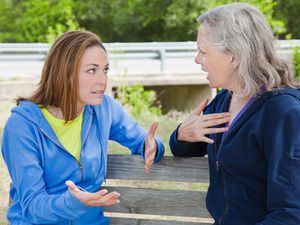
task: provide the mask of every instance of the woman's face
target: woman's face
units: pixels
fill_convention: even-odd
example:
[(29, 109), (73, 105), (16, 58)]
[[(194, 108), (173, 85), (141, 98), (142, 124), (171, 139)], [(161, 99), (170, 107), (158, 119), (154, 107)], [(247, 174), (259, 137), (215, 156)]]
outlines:
[(78, 102), (79, 110), (85, 105), (97, 105), (101, 103), (107, 84), (107, 74), (109, 67), (107, 55), (105, 51), (101, 47), (97, 46), (94, 46), (87, 48), (81, 60), (78, 77), (78, 96), (79, 94)]
[(226, 54), (220, 51), (215, 47), (210, 44), (207, 40), (207, 29), (203, 25), (198, 32), (197, 41), (198, 52), (195, 58), (195, 63), (200, 64), (203, 71), (207, 72), (207, 78), (212, 88), (216, 88), (220, 87), (225, 89), (232, 90), (233, 86), (233, 72), (235, 60), (231, 54)]

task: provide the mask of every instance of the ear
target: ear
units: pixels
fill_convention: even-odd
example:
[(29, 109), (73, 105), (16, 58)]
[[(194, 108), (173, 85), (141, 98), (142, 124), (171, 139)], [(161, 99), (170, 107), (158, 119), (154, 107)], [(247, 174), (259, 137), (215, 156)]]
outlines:
[(240, 64), (240, 60), (238, 56), (235, 54), (231, 54), (230, 59), (230, 63), (233, 70), (235, 70), (238, 66)]

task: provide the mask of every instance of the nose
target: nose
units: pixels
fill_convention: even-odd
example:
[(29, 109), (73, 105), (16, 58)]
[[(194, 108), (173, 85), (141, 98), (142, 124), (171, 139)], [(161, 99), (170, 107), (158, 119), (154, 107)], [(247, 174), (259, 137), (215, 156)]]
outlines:
[(201, 57), (199, 52), (198, 52), (194, 59), (194, 62), (197, 64), (201, 64)]
[(102, 71), (100, 70), (96, 77), (97, 77), (97, 83), (101, 84), (105, 84), (107, 81), (107, 75), (105, 71), (104, 70)]

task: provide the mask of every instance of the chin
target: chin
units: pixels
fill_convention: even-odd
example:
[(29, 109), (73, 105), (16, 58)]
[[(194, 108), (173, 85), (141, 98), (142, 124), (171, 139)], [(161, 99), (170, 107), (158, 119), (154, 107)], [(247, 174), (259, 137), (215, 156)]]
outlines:
[(214, 83), (210, 82), (209, 83), (210, 88), (217, 88), (217, 87)]
[(95, 99), (90, 101), (86, 104), (91, 105), (93, 106), (98, 105), (102, 103), (102, 98), (98, 99), (96, 99), (95, 101)]

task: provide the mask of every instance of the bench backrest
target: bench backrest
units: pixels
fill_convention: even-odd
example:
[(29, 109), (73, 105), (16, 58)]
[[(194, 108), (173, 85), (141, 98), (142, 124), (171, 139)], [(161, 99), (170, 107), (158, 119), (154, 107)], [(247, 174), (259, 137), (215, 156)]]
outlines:
[[(165, 156), (160, 163), (154, 164), (148, 174), (144, 174), (144, 161), (140, 156), (124, 155), (108, 155), (108, 168), (107, 175), (108, 183), (115, 183), (107, 186), (110, 191), (116, 190), (121, 194), (120, 199), (120, 203), (114, 206), (106, 207), (105, 214), (110, 217), (112, 225), (139, 225), (143, 224), (152, 225), (173, 225), (212, 224), (213, 222), (206, 209), (205, 202), (206, 190), (199, 190), (197, 187), (196, 190), (184, 190), (183, 186), (188, 182), (205, 183), (207, 188), (208, 179), (208, 167), (207, 158), (180, 158), (169, 156)], [(124, 187), (124, 182), (119, 180), (133, 180), (131, 187)], [(177, 190), (172, 187), (177, 185)], [(164, 183), (158, 186), (158, 182)], [(146, 180), (147, 185), (143, 184)], [(176, 181), (175, 185), (173, 181)]]

